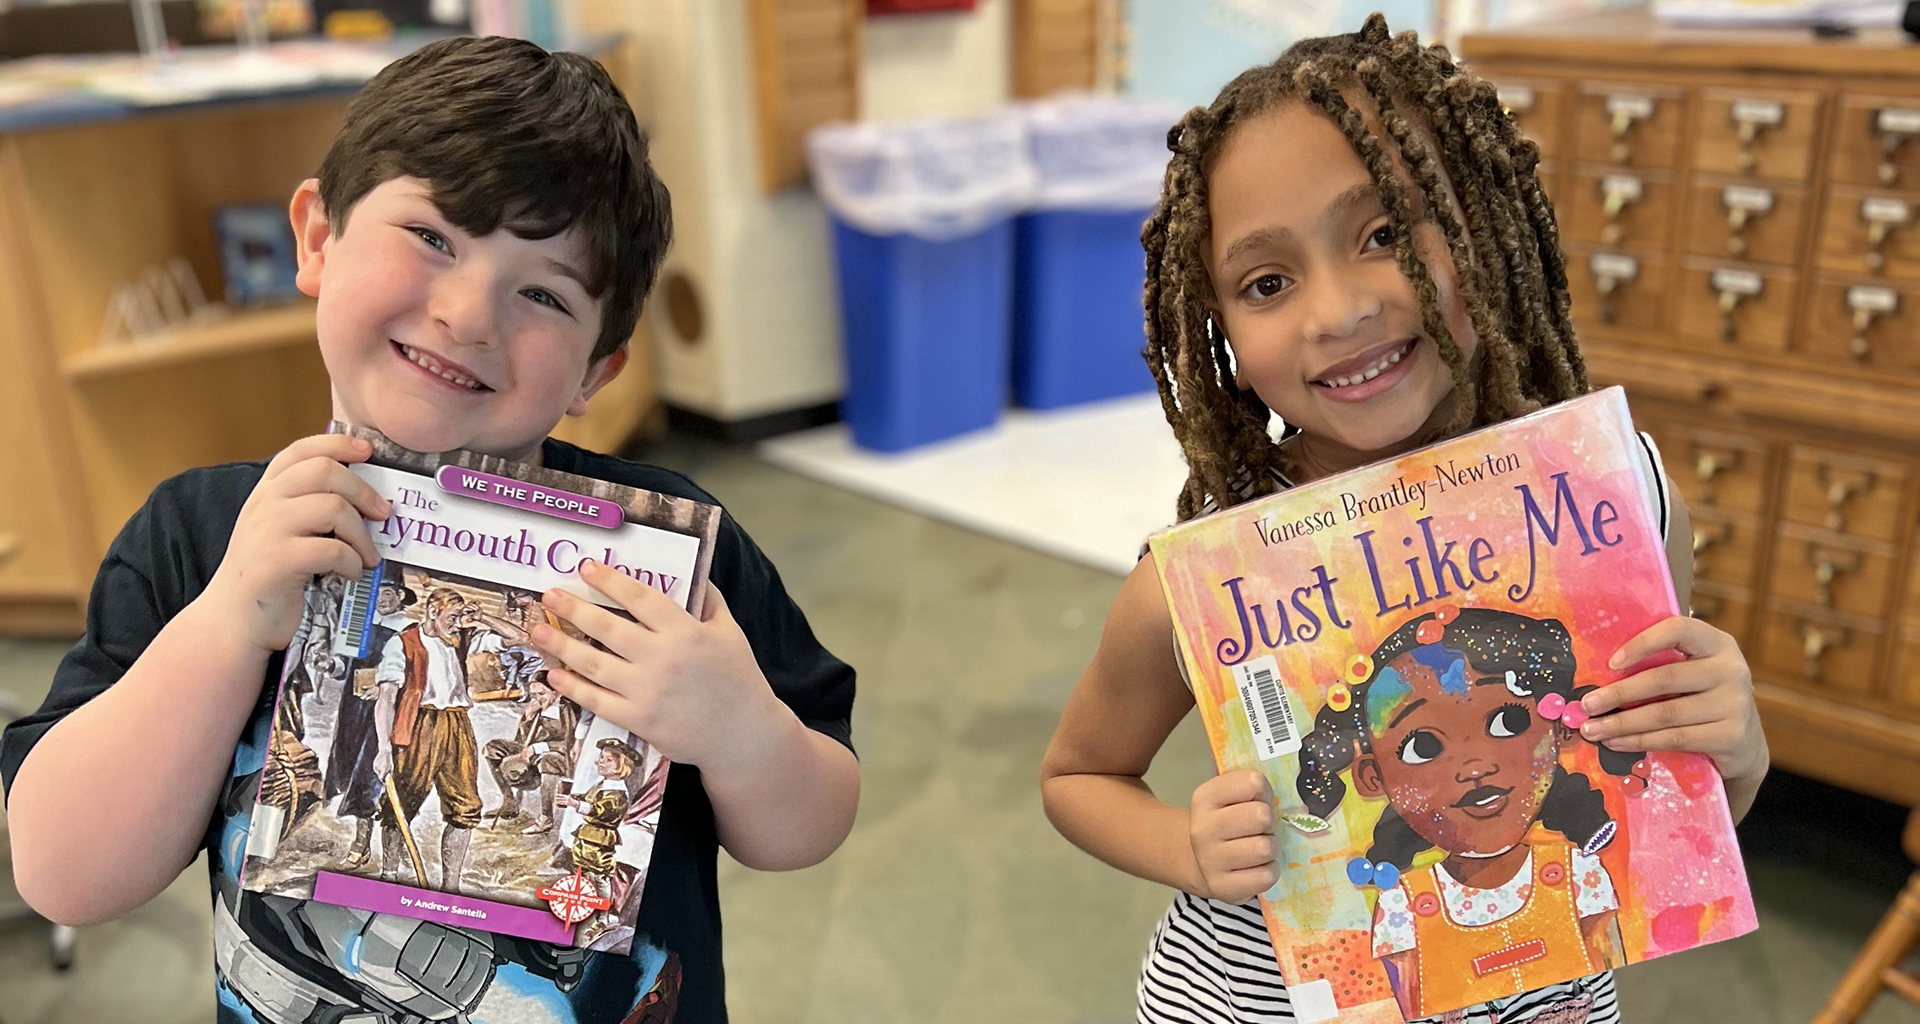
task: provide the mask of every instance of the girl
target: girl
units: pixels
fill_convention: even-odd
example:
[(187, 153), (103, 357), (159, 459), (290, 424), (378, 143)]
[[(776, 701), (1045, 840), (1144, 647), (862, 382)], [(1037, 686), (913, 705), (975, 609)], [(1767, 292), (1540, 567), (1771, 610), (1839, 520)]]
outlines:
[[(1518, 134), (1490, 85), (1408, 34), (1393, 39), (1377, 14), (1358, 33), (1304, 41), (1228, 85), (1209, 108), (1192, 110), (1173, 131), (1162, 204), (1145, 228), (1147, 357), (1191, 470), (1177, 507), (1182, 520), (1583, 394), (1589, 389), (1569, 319), (1565, 271), (1552, 212), (1535, 177), (1538, 148)], [(1194, 704), (1175, 655), (1171, 624), (1152, 565), (1143, 563), (1121, 587), (1096, 655), (1071, 697), (1043, 765), (1043, 796), (1051, 820), (1068, 839), (1116, 867), (1182, 890), (1153, 938), (1138, 987), (1140, 1021), (1288, 1022), (1294, 1019), (1255, 897), (1276, 882), (1273, 796), (1260, 772), (1222, 774), (1199, 787), (1186, 808), (1161, 802), (1141, 780), (1159, 746)], [(1668, 648), (1685, 657), (1580, 696), (1583, 738), (1619, 750), (1697, 750), (1716, 760), (1736, 816), (1744, 815), (1768, 763), (1745, 661), (1731, 637), (1693, 618), (1673, 617), (1626, 643), (1612, 661), (1626, 667)], [(1474, 1023), (1618, 1021), (1611, 975), (1599, 973), (1448, 1016)], [(1682, 606), (1690, 590), (1690, 532), (1680, 505), (1660, 511)], [(1649, 444), (1656, 493), (1668, 493)], [(1285, 425), (1276, 441), (1268, 427), (1275, 414)]]
[[(1324, 818), (1340, 805), (1347, 788), (1339, 774), (1350, 768), (1353, 788), (1363, 797), (1388, 800), (1367, 854), (1347, 866), (1354, 884), (1378, 886), (1371, 952), (1384, 962), (1403, 1011), (1409, 1018), (1511, 992), (1512, 982), (1590, 974), (1625, 961), (1615, 920), (1618, 903), (1609, 874), (1597, 856), (1618, 831), (1600, 794), (1583, 774), (1562, 768), (1565, 708), (1593, 688), (1576, 689), (1573, 641), (1561, 623), (1494, 609), (1448, 609), (1415, 617), (1396, 628), (1362, 664), (1368, 669), (1343, 710), (1323, 706), (1303, 743), (1296, 787), (1309, 812)], [(1507, 932), (1485, 927), (1503, 921), (1541, 940), (1540, 954), (1513, 968), (1480, 975), (1463, 967), (1508, 945)], [(1596, 747), (1600, 768), (1618, 776), (1633, 776), (1641, 754)], [(1448, 853), (1446, 861), (1412, 871), (1415, 856), (1432, 846)], [(1422, 948), (1437, 942), (1446, 959), (1421, 969)]]

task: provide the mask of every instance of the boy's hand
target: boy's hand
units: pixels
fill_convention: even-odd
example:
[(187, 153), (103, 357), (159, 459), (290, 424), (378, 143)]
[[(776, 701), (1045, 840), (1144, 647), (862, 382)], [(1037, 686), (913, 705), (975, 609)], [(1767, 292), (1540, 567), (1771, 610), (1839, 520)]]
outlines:
[(391, 504), (345, 466), (368, 459), (372, 446), (346, 435), (326, 434), (298, 439), (273, 458), (241, 510), (226, 553), (205, 593), (223, 606), (225, 620), (259, 650), (271, 653), (288, 647), (304, 612), (304, 591), (312, 576), (336, 572), (353, 579), (380, 561), (363, 518), (385, 520), (392, 512)]
[(1610, 662), (1615, 669), (1633, 665), (1663, 650), (1677, 650), (1685, 660), (1648, 668), (1584, 695), (1581, 707), (1594, 717), (1580, 727), (1584, 738), (1618, 750), (1691, 751), (1712, 756), (1723, 778), (1744, 778), (1763, 770), (1767, 762), (1766, 745), (1754, 699), (1750, 670), (1733, 637), (1698, 619), (1675, 615), (1651, 627), (1622, 646)]
[(1274, 797), (1269, 781), (1263, 773), (1246, 770), (1219, 775), (1196, 788), (1189, 809), (1191, 845), (1203, 889), (1198, 895), (1236, 904), (1248, 901), (1277, 882)]
[(542, 622), (531, 632), (533, 643), (566, 668), (549, 668), (549, 681), (555, 689), (587, 710), (636, 734), (674, 761), (713, 769), (743, 751), (755, 749), (760, 735), (774, 721), (778, 703), (757, 664), (746, 637), (729, 614), (718, 588), (708, 587), (703, 619), (697, 620), (662, 592), (589, 559), (578, 567), (582, 580), (626, 608), (633, 621), (559, 589), (546, 592), (544, 605), (607, 648), (602, 651)]

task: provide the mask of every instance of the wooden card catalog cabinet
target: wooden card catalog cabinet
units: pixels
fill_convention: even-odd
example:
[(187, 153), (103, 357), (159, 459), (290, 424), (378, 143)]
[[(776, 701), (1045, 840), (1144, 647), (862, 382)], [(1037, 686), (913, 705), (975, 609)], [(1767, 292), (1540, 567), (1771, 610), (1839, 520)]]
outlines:
[(1638, 424), (1653, 435), (1693, 516), (1693, 613), (1738, 637), (1747, 656), (1777, 764), (1911, 806), (1920, 805), (1920, 373), (1920, 49), (1889, 30), (1815, 44), (1804, 31), (1695, 31), (1660, 27), (1642, 7), (1467, 37), (1464, 59), (1495, 84), (1521, 129), (1542, 147), (1542, 179), (1558, 211), (1575, 320), (1595, 383), (1626, 385)]

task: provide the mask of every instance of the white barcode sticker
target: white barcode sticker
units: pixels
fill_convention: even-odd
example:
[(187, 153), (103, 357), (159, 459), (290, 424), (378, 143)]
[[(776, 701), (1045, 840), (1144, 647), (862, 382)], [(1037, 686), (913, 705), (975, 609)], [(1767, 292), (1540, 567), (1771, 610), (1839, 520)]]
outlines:
[(1317, 1024), (1337, 1018), (1340, 1013), (1331, 982), (1324, 977), (1289, 987), (1288, 991), (1293, 1017), (1302, 1024)]
[(1269, 655), (1235, 666), (1233, 671), (1257, 750), (1262, 761), (1272, 760), (1287, 754), (1297, 753), (1302, 747), (1293, 710), (1274, 657)]
[(1898, 309), (1898, 294), (1890, 288), (1865, 286), (1856, 286), (1848, 288), (1845, 301), (1850, 309), (1882, 313), (1892, 313)]
[(381, 573), (384, 567), (384, 563), (355, 580), (350, 581), (344, 591), (331, 653), (350, 659), (362, 659), (369, 653), (364, 650), (374, 609), (373, 595), (377, 592)]
[(1722, 194), (1723, 205), (1729, 209), (1745, 209), (1750, 211), (1765, 212), (1770, 211), (1774, 204), (1774, 194), (1768, 189), (1750, 186), (1730, 185), (1724, 188)]
[(1720, 268), (1713, 271), (1711, 278), (1711, 285), (1714, 290), (1720, 292), (1729, 292), (1742, 295), (1759, 295), (1763, 289), (1764, 280), (1760, 274), (1750, 271), (1728, 268)]
[(1860, 209), (1861, 218), (1865, 221), (1887, 223), (1898, 225), (1904, 225), (1911, 215), (1911, 209), (1906, 201), (1898, 198), (1877, 196), (1867, 198), (1862, 201)]
[(1639, 265), (1636, 258), (1622, 254), (1610, 253), (1594, 253), (1590, 259), (1590, 268), (1595, 277), (1610, 277), (1618, 279), (1633, 280), (1637, 275)]
[(1763, 125), (1780, 125), (1784, 119), (1784, 107), (1779, 101), (1743, 99), (1734, 101), (1731, 105), (1731, 119), (1736, 123), (1751, 123)]

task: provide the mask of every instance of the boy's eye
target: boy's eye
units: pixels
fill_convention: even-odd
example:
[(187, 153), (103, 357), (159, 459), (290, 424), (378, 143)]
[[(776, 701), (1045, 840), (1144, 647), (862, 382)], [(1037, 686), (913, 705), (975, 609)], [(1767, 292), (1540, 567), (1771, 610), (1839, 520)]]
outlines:
[(1246, 288), (1246, 293), (1257, 299), (1265, 299), (1270, 298), (1282, 291), (1289, 282), (1284, 276), (1275, 274), (1267, 274), (1254, 279)]
[(1519, 704), (1505, 704), (1490, 716), (1487, 727), (1489, 735), (1498, 738), (1507, 738), (1523, 734), (1530, 724), (1531, 717), (1526, 707)]
[(442, 236), (430, 229), (421, 227), (412, 227), (411, 230), (426, 243), (436, 249), (443, 252), (450, 252), (450, 247)]
[(1444, 747), (1437, 735), (1425, 730), (1419, 730), (1407, 736), (1401, 743), (1397, 753), (1402, 762), (1409, 765), (1417, 765), (1429, 762), (1440, 755)]
[(1382, 225), (1371, 233), (1368, 237), (1366, 248), (1372, 249), (1392, 247), (1395, 240), (1395, 233), (1392, 225)]
[(568, 312), (566, 306), (551, 292), (541, 288), (531, 288), (525, 290), (521, 293), (536, 303), (546, 305), (563, 313)]

